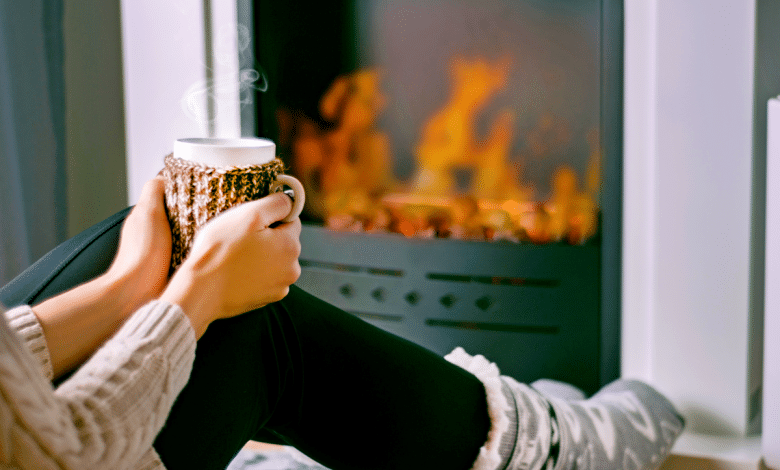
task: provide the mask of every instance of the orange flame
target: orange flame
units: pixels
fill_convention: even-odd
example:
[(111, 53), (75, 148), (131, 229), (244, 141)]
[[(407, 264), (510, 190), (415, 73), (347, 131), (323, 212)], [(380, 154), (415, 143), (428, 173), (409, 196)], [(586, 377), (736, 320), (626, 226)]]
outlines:
[[(320, 100), (319, 111), (324, 119), (335, 124), (326, 128), (299, 113), (281, 109), (278, 115), (282, 142), (291, 137), (293, 171), (306, 185), (308, 211), (326, 221), (329, 227), (339, 230), (400, 233), (408, 237), (449, 237), (465, 239), (527, 241), (542, 243), (557, 241), (578, 244), (588, 240), (597, 230), (601, 153), (598, 132), (594, 130), (587, 137), (591, 152), (583, 191), (573, 168), (560, 166), (553, 175), (551, 198), (546, 202), (533, 201), (534, 185), (522, 182), (522, 163), (528, 156), (538, 158), (572, 140), (568, 123), (550, 114), (540, 116), (536, 126), (524, 135), (527, 155), (512, 155), (512, 144), (517, 132), (515, 110), (501, 109), (493, 116), (486, 137), (479, 137), (475, 129), (477, 117), (495, 95), (506, 88), (513, 61), (509, 56), (492, 62), (484, 58), (458, 57), (451, 59), (449, 71), (451, 89), (448, 101), (424, 123), (415, 151), (416, 169), (410, 182), (397, 181), (392, 172), (392, 152), (388, 135), (377, 127), (377, 122), (389, 99), (381, 90), (382, 73), (381, 69), (364, 69), (336, 79)], [(456, 172), (466, 170), (473, 176), (466, 188), (456, 185)]]

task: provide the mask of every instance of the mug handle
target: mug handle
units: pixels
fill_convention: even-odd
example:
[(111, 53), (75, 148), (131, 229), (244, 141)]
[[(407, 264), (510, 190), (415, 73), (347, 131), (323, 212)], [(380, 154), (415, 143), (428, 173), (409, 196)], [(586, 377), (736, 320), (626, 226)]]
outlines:
[(290, 222), (299, 216), (303, 210), (305, 199), (305, 192), (302, 183), (296, 178), (292, 176), (284, 174), (277, 175), (277, 176), (275, 181), (271, 183), (269, 193), (273, 193), (283, 191), (286, 185), (293, 190), (293, 206), (289, 215), (280, 221), (283, 222)]

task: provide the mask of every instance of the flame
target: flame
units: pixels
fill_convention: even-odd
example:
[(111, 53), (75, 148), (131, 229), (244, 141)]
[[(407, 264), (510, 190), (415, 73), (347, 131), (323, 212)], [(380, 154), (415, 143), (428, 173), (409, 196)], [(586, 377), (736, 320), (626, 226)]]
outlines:
[[(509, 56), (493, 61), (480, 57), (455, 56), (449, 63), (449, 98), (422, 126), (419, 141), (413, 150), (417, 167), (409, 182), (398, 181), (393, 175), (391, 139), (376, 123), (389, 102), (382, 89), (382, 69), (363, 69), (337, 78), (321, 98), (319, 106), (320, 117), (334, 125), (324, 126), (294, 110), (279, 110), (280, 145), (290, 143), (293, 171), (303, 182), (309, 194), (307, 210), (337, 230), (399, 233), (408, 237), (450, 237), (463, 239), (582, 243), (596, 234), (601, 155), (598, 132), (594, 130), (586, 135), (591, 151), (583, 189), (575, 171), (570, 166), (560, 166), (553, 174), (551, 197), (545, 202), (534, 201), (534, 186), (522, 180), (523, 162), (528, 158), (539, 158), (567, 144), (573, 138), (568, 123), (548, 113), (539, 116), (537, 124), (522, 136), (517, 135), (516, 110), (502, 108), (489, 117), (488, 133), (480, 137), (476, 130), (478, 116), (484, 114), (487, 104), (507, 87), (514, 61)], [(526, 142), (525, 154), (512, 155), (513, 142), (520, 137)], [(458, 171), (472, 175), (466, 187), (455, 178)]]

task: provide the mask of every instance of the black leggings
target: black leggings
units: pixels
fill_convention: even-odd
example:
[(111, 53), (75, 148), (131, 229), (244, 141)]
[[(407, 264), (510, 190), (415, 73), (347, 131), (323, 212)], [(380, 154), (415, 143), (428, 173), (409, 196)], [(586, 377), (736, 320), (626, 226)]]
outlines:
[[(489, 424), (484, 387), (476, 378), (432, 352), (371, 325), (320, 300), (293, 286), (286, 299), (238, 317), (213, 323), (197, 344), (195, 364), (189, 381), (178, 398), (154, 446), (169, 470), (224, 469), (248, 440), (292, 445), (332, 470), (351, 469), (418, 469), (467, 470), (476, 458), (478, 449), (486, 440)], [(7, 304), (35, 303), (96, 275), (106, 269), (115, 252), (124, 211), (61, 245), (0, 291), (0, 300)]]

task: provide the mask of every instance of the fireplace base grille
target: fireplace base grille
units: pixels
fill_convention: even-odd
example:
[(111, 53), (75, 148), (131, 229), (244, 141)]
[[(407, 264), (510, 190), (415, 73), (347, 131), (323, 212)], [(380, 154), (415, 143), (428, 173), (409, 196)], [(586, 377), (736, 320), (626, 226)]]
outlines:
[(381, 328), (408, 339), (440, 354), (446, 354), (459, 345), (472, 354), (482, 354), (499, 365), (503, 373), (527, 382), (543, 377), (566, 381), (591, 393), (602, 385), (603, 367), (614, 367), (600, 348), (603, 325), (613, 323), (603, 319), (600, 307), (600, 251), (597, 245), (572, 246), (552, 244), (542, 245), (411, 239), (391, 234), (360, 234), (336, 232), (317, 226), (305, 225), (301, 237), (303, 248), (301, 258), (302, 274), (297, 284), (306, 291)]

